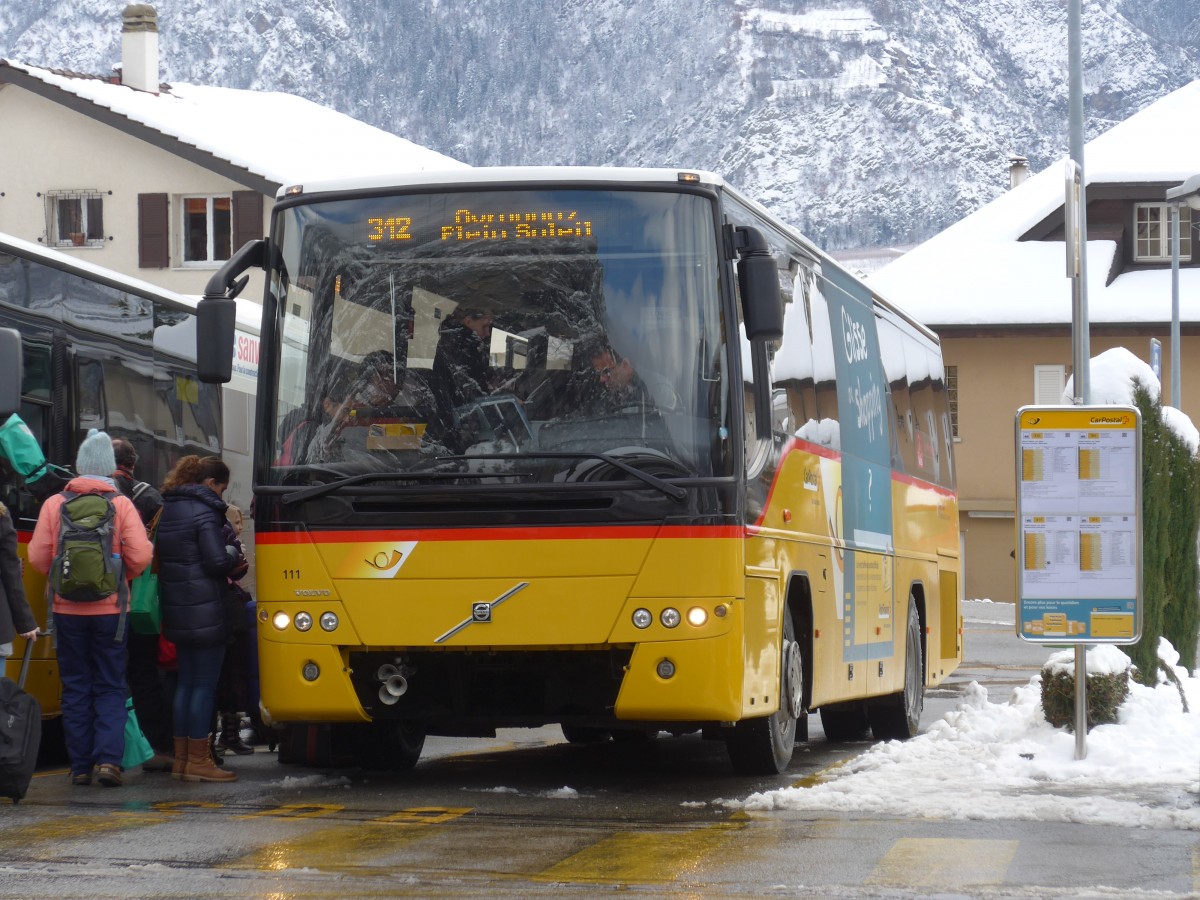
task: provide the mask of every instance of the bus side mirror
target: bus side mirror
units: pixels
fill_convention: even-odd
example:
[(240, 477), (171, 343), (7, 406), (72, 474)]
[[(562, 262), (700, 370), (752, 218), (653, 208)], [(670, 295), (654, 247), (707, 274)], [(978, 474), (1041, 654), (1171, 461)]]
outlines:
[(734, 246), (739, 255), (738, 276), (743, 309), (743, 320), (747, 337), (751, 341), (778, 341), (783, 337), (783, 309), (780, 291), (777, 264), (760, 231), (752, 227), (742, 226), (734, 229)]
[(10, 328), (0, 328), (0, 423), (6, 421), (8, 417), (19, 410), (22, 384), (22, 367), (23, 359), (21, 347), (21, 338), (19, 332)]
[(200, 380), (206, 383), (227, 383), (231, 380), (233, 350), (236, 320), (236, 297), (244, 288), (249, 278), (242, 273), (254, 266), (265, 268), (267, 241), (260, 239), (246, 242), (210, 279), (197, 309), (197, 373)]
[(227, 383), (231, 380), (236, 316), (236, 302), (231, 298), (205, 298), (197, 305), (197, 373), (200, 381), (207, 383)]

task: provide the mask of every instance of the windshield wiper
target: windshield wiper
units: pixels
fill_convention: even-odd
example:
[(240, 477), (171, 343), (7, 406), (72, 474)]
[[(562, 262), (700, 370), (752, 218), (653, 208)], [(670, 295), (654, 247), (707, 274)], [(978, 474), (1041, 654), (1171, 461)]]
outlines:
[(687, 491), (681, 487), (671, 484), (616, 457), (600, 452), (577, 451), (579, 452), (526, 452), (511, 454), (473, 454), (469, 456), (449, 456), (437, 457), (437, 461), (452, 461), (472, 459), (519, 460), (526, 459), (595, 459), (600, 460), (628, 474), (677, 501), (683, 501), (687, 496)]
[(331, 481), (296, 489), (281, 498), (280, 503), (285, 506), (310, 500), (352, 485), (384, 480), (415, 481), (455, 480), (465, 478), (480, 478), (493, 477), (498, 473), (490, 472), (433, 472), (393, 472), (362, 473), (345, 477)]

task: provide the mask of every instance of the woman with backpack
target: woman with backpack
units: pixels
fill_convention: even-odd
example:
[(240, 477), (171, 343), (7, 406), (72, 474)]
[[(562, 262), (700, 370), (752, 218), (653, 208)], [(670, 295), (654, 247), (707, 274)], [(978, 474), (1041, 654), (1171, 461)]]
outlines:
[(64, 491), (48, 498), (43, 505), (28, 550), (29, 564), (47, 576), (54, 595), (52, 603), (62, 695), (63, 729), (73, 785), (89, 785), (94, 777), (102, 786), (121, 786), (126, 724), (125, 643), (125, 615), (128, 609), (128, 583), (149, 565), (154, 551), (134, 504), (117, 490), (110, 476), (116, 467), (110, 436), (92, 428), (75, 457), (77, 477), (69, 481)]
[(164, 504), (157, 532), (157, 549), (163, 636), (176, 645), (178, 672), (174, 701), (175, 763), (172, 772), (175, 780), (217, 782), (236, 780), (236, 773), (219, 767), (212, 756), (211, 743), (217, 685), (231, 629), (227, 577), (239, 563), (237, 549), (226, 544), (224, 532), (226, 505), (222, 498), (230, 480), (229, 468), (219, 458), (190, 455), (181, 458), (162, 486)]

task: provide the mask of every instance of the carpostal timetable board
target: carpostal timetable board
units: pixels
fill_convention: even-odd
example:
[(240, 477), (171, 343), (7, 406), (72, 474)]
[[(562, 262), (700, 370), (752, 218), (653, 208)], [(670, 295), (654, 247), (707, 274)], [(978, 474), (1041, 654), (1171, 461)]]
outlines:
[(1028, 642), (1133, 644), (1140, 638), (1142, 613), (1141, 432), (1139, 411), (1134, 407), (1097, 406), (1021, 407), (1016, 420), (1016, 487), (1017, 634)]

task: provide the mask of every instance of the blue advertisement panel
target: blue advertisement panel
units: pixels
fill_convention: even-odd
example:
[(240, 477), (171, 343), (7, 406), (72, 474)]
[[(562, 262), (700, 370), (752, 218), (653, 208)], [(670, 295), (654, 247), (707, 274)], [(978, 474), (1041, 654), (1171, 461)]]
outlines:
[(847, 662), (892, 656), (894, 629), (892, 543), (891, 462), (887, 394), (874, 315), (869, 299), (856, 296), (862, 290), (841, 273), (833, 269), (826, 273), (825, 292), (834, 344), (842, 457), (842, 535), (846, 541), (843, 611), (843, 657)]
[(886, 389), (872, 307), (849, 292), (855, 289), (848, 278), (835, 270), (828, 273), (826, 294), (835, 346), (835, 365), (839, 396), (841, 446), (843, 451), (843, 502), (845, 537), (856, 547), (891, 550), (891, 461)]

